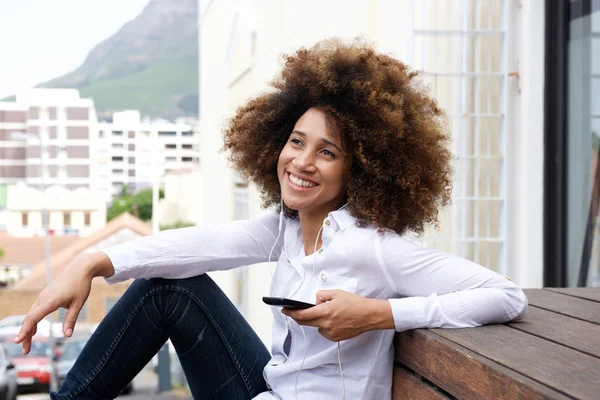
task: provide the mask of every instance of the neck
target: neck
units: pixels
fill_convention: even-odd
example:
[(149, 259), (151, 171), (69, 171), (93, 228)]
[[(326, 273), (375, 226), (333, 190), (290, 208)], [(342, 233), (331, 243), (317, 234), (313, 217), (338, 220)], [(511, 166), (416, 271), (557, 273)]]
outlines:
[(320, 211), (312, 212), (299, 212), (299, 221), (304, 243), (305, 254), (308, 255), (312, 254), (315, 250), (315, 242), (317, 239), (317, 235), (319, 236), (316, 248), (317, 251), (322, 245), (322, 231), (319, 235), (324, 220), (332, 210), (325, 209)]

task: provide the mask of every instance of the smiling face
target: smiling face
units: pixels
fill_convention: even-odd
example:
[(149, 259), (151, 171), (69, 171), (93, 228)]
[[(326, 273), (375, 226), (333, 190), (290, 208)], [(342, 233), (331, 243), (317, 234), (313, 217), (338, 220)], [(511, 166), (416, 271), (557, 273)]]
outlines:
[(346, 155), (343, 151), (339, 137), (331, 132), (327, 125), (325, 113), (315, 108), (310, 108), (298, 119), (290, 136), (279, 157), (277, 169), (283, 200), (287, 207), (298, 211), (299, 215), (310, 213), (327, 213), (336, 209), (342, 205), (349, 176), (345, 173)]

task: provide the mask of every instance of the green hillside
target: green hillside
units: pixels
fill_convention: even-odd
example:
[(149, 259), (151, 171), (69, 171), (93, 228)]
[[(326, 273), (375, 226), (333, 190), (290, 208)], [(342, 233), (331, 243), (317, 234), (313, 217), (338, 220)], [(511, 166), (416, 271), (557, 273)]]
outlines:
[(122, 76), (110, 77), (94, 80), (79, 89), (82, 96), (94, 99), (99, 119), (109, 119), (113, 111), (121, 109), (139, 109), (143, 115), (173, 119), (180, 116), (196, 116), (198, 111), (198, 77), (197, 52), (182, 54), (173, 58), (162, 61), (148, 67), (141, 71)]
[(198, 37), (197, 0), (150, 0), (140, 15), (123, 26), (117, 33), (100, 43), (91, 50), (83, 64), (72, 72), (39, 85), (37, 87), (56, 88), (75, 88), (79, 90), (82, 97), (94, 99), (99, 120), (110, 120), (113, 112), (125, 109), (138, 109), (144, 117), (174, 119), (178, 117), (197, 117), (198, 109)]

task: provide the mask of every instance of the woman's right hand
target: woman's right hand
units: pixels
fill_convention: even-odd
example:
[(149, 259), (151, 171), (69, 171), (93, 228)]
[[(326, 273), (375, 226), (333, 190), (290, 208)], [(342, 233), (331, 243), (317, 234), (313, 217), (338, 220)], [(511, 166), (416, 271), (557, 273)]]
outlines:
[(81, 254), (76, 256), (58, 276), (41, 292), (24, 319), (19, 333), (15, 339), (15, 343), (22, 343), (23, 354), (28, 354), (31, 348), (31, 341), (37, 330), (37, 324), (45, 317), (60, 307), (67, 309), (67, 313), (63, 323), (63, 331), (66, 337), (71, 337), (80, 311), (90, 294), (92, 279), (97, 276), (110, 276), (115, 273), (107, 254), (100, 252)]

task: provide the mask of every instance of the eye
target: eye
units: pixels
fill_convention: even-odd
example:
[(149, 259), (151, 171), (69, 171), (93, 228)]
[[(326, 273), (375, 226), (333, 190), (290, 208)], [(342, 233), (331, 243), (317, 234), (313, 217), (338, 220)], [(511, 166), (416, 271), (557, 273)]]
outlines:
[(335, 154), (329, 150), (328, 149), (324, 149), (323, 151), (322, 149), (322, 153), (329, 157), (335, 157)]
[(297, 138), (293, 138), (289, 140), (291, 141), (289, 142), (291, 142), (297, 145), (301, 145), (303, 144), (301, 140)]

